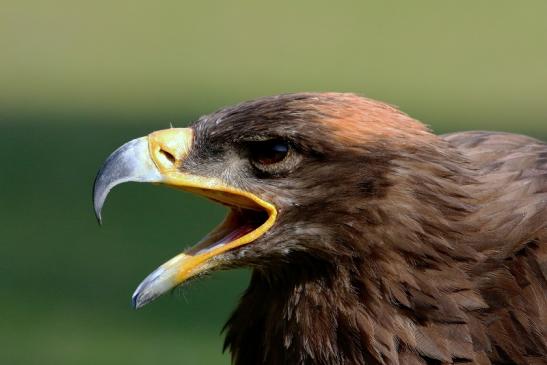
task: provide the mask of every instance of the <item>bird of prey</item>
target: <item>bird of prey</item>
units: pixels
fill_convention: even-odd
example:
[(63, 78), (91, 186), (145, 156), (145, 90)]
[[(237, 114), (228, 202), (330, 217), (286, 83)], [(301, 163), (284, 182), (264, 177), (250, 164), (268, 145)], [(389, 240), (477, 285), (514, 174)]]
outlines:
[(98, 219), (107, 194), (115, 185), (129, 181), (158, 183), (203, 196), (230, 208), (226, 219), (202, 240), (159, 267), (140, 284), (132, 298), (137, 309), (190, 279), (215, 270), (247, 266), (253, 271), (250, 283), (225, 327), (225, 344), (235, 365), (279, 364), (320, 365), (526, 364), (531, 365), (547, 364), (547, 144), (527, 136), (490, 132), (464, 132), (436, 136), (427, 127), (392, 106), (352, 94), (338, 93), (295, 93), (262, 98), (232, 106), (200, 118), (191, 127), (162, 130), (124, 144), (107, 159), (94, 182), (94, 204)]

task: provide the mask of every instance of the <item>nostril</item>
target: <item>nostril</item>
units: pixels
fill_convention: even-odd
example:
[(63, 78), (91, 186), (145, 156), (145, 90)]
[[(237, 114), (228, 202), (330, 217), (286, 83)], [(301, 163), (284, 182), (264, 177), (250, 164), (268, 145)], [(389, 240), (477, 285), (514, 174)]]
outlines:
[(175, 164), (176, 159), (175, 158), (171, 153), (163, 149), (160, 149), (159, 152), (161, 154), (167, 159), (170, 163)]

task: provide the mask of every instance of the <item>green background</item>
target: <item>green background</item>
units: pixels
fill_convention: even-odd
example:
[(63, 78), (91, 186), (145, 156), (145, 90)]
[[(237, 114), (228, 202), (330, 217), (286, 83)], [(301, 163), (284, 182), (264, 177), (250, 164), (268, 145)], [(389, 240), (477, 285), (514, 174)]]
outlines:
[(224, 210), (197, 197), (147, 185), (127, 184), (116, 190), (105, 206), (103, 228), (98, 227), (91, 209), (91, 188), (94, 175), (107, 155), (127, 140), (170, 125), (181, 126), (221, 106), (264, 95), (295, 91), (351, 91), (393, 103), (439, 132), (468, 129), (506, 130), (547, 138), (547, 1), (338, 1), (236, 1), (0, 1), (0, 360), (0, 364), (229, 364), (229, 356), (221, 354), (221, 327), (249, 278), (246, 271), (223, 272), (165, 297), (137, 312), (130, 309), (130, 295), (135, 287), (152, 269), (204, 235), (221, 219)]

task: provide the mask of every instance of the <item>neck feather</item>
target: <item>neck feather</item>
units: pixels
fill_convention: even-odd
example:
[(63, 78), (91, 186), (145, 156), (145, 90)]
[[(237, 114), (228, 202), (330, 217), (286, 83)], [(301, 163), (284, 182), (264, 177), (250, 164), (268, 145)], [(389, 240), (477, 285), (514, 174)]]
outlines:
[[(339, 213), (347, 219), (338, 225), (340, 237), (327, 246), (333, 249), (318, 256), (309, 251), (293, 252), (279, 264), (254, 270), (250, 286), (226, 326), (227, 333), (225, 347), (230, 349), (236, 365), (259, 364), (339, 365), (424, 363), (447, 362), (454, 358), (473, 359), (470, 335), (468, 312), (487, 307), (468, 278), (468, 266), (480, 259), (469, 237), (462, 236), (461, 232), (473, 232), (474, 228), (469, 218), (475, 213), (476, 200), (467, 192), (476, 184), (473, 171), (458, 154), (440, 154), (439, 150), (451, 151), (439, 139), (433, 139), (421, 149), (405, 151), (390, 162), (388, 179), (390, 183), (389, 191), (379, 201), (368, 200), (360, 216)], [(451, 342), (441, 342), (441, 338), (453, 337)]]

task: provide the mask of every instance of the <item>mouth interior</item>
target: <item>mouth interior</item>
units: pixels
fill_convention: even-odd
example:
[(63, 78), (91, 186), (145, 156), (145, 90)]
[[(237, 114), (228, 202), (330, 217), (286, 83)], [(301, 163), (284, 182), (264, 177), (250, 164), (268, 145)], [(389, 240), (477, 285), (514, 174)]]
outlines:
[(231, 193), (213, 190), (202, 190), (198, 193), (213, 201), (229, 207), (229, 212), (223, 221), (194, 246), (189, 249), (186, 253), (194, 256), (206, 254), (219, 249), (224, 252), (223, 247), (237, 242), (241, 242), (225, 250), (233, 249), (246, 243), (253, 241), (266, 232), (271, 224), (266, 224), (270, 219), (272, 214), (263, 206), (256, 201), (248, 197)]
[(231, 207), (230, 211), (222, 223), (218, 226), (205, 237), (195, 246), (190, 249), (189, 254), (199, 255), (207, 253), (237, 240), (259, 229), (267, 220), (268, 216), (266, 212), (257, 211), (241, 208)]

